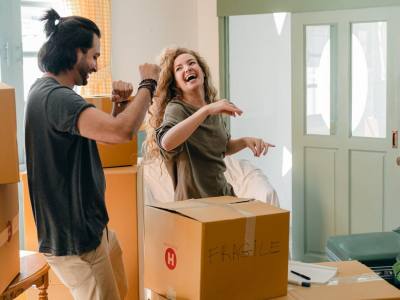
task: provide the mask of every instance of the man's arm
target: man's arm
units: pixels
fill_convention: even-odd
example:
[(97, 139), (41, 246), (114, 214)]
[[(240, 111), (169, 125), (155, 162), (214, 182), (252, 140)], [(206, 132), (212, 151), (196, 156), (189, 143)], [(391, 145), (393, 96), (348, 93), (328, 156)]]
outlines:
[(130, 102), (130, 100), (125, 100), (127, 101), (114, 102), (113, 100), (112, 107), (112, 111), (111, 115), (114, 117), (115, 117), (123, 111), (124, 111)]
[(125, 110), (125, 109), (128, 105), (130, 100), (129, 98), (133, 92), (133, 88), (132, 84), (126, 82), (120, 81), (114, 81), (112, 84), (113, 91), (112, 92), (112, 116), (115, 117), (120, 113)]
[[(77, 126), (81, 136), (100, 142), (113, 144), (129, 142), (140, 127), (150, 105), (151, 98), (151, 94), (149, 90), (145, 88), (140, 88), (137, 93), (134, 101), (130, 101), (125, 109), (115, 117), (95, 108), (87, 108), (81, 113), (78, 119)], [(157, 65), (145, 64), (139, 67), (140, 74), (142, 79), (151, 79), (158, 80), (160, 70)]]

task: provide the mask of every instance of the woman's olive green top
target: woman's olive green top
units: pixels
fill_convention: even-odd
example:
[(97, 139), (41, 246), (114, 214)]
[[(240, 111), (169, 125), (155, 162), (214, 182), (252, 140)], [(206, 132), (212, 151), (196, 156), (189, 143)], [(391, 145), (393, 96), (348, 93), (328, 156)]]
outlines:
[(198, 108), (179, 100), (171, 100), (168, 104), (166, 108), (163, 121), (160, 127), (156, 129), (156, 137), (157, 143), (161, 150), (161, 154), (174, 186), (175, 196), (175, 200), (179, 200), (230, 195), (234, 195), (233, 188), (227, 181), (224, 175), (226, 167), (223, 159), (227, 150), (227, 146), (230, 136), (223, 119), (222, 115), (212, 115), (208, 116), (185, 142), (169, 152), (163, 149), (161, 145), (162, 138), (167, 131), (177, 124), (190, 116), (196, 112)]

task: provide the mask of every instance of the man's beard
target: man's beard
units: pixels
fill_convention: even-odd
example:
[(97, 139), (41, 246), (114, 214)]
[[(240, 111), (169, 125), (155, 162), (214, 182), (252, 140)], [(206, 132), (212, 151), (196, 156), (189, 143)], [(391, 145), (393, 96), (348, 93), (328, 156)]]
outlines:
[(83, 85), (87, 85), (88, 81), (87, 80), (89, 72), (89, 69), (87, 65), (83, 64), (81, 64), (78, 69), (79, 74), (81, 79), (78, 85), (85, 86)]
[(86, 70), (82, 69), (81, 70), (80, 68), (79, 73), (81, 77), (81, 84), (82, 86), (87, 85), (88, 82), (87, 79), (88, 72)]

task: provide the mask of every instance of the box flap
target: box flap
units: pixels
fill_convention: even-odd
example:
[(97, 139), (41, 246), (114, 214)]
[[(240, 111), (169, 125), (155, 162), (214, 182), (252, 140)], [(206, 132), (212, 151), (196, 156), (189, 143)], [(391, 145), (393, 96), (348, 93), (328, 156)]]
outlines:
[(207, 198), (195, 199), (187, 200), (189, 201), (193, 201), (210, 204), (219, 204), (217, 205), (224, 204), (230, 204), (247, 202), (254, 201), (254, 199), (250, 198), (241, 198), (230, 196), (223, 196), (219, 197), (211, 197)]
[(2, 82), (0, 82), (0, 89), (14, 89), (14, 88)]
[(185, 201), (165, 202), (154, 201), (153, 200), (151, 204), (146, 204), (146, 206), (149, 206), (166, 210), (171, 211), (177, 211), (186, 208), (194, 207), (192, 208), (200, 207), (204, 207), (208, 206), (208, 204), (199, 202), (197, 201), (189, 200), (185, 200)]
[(268, 215), (280, 213), (289, 213), (289, 211), (280, 208), (263, 202), (258, 200), (254, 200), (256, 201), (247, 202), (237, 203), (234, 204), (237, 209), (241, 209), (247, 211), (255, 216)]
[(166, 202), (153, 201), (151, 204), (146, 205), (171, 211), (176, 211), (184, 209), (191, 208), (207, 207), (212, 204), (221, 205), (232, 203), (239, 203), (253, 201), (253, 199), (245, 198), (240, 198), (228, 196), (221, 197), (215, 197), (196, 199), (191, 199), (182, 201)]
[(222, 197), (217, 197), (197, 199), (164, 203), (160, 202), (154, 202), (147, 205), (157, 208), (180, 214), (204, 223), (227, 220), (252, 217), (280, 213), (288, 213), (286, 211), (253, 199), (245, 198), (229, 197), (226, 196)]

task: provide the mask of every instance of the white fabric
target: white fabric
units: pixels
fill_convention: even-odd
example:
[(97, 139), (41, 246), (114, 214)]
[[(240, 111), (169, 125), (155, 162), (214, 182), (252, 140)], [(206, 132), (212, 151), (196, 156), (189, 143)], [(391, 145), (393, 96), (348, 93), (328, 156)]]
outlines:
[[(239, 160), (229, 156), (224, 159), (227, 167), (225, 174), (227, 180), (232, 186), (236, 195), (243, 198), (250, 198), (260, 200), (269, 204), (279, 207), (279, 200), (276, 192), (269, 182), (267, 176), (259, 169), (254, 166), (247, 160)], [(144, 203), (150, 203), (155, 200), (162, 202), (174, 202), (174, 193), (171, 179), (163, 163), (159, 160), (154, 162), (142, 164), (143, 170), (144, 196)]]
[(237, 196), (243, 198), (250, 198), (262, 201), (275, 206), (279, 207), (279, 201), (277, 193), (270, 183), (266, 175), (247, 160), (238, 160), (228, 155), (224, 160), (228, 170), (224, 173), (227, 180), (232, 186)]

